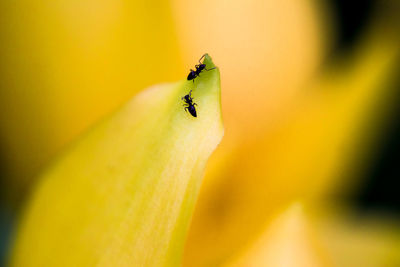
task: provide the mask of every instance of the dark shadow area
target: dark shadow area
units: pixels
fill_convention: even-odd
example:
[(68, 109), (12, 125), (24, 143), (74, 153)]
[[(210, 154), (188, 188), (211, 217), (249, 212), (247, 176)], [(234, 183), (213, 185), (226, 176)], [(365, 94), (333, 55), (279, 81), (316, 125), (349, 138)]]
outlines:
[[(390, 89), (394, 96), (388, 104), (388, 110), (385, 119), (389, 119), (379, 124), (383, 127), (378, 134), (374, 149), (370, 150), (373, 155), (367, 155), (368, 160), (361, 164), (367, 165), (359, 178), (359, 186), (355, 192), (348, 198), (348, 202), (362, 212), (369, 211), (388, 212), (394, 214), (400, 215), (400, 117), (400, 97), (400, 63), (399, 61), (391, 77), (396, 77), (396, 80), (389, 83), (390, 88), (382, 88), (382, 90), (386, 90)], [(328, 0), (334, 14), (333, 21), (337, 30), (337, 38), (333, 46), (332, 56), (334, 57), (339, 54), (345, 54), (352, 51), (356, 47), (357, 43), (370, 26), (377, 12), (382, 11), (389, 16), (393, 16), (390, 4), (372, 0), (360, 1)], [(390, 25), (396, 27), (398, 25)]]
[(397, 77), (389, 89), (395, 92), (394, 96), (391, 100), (388, 117), (390, 119), (382, 124), (383, 128), (380, 132), (377, 149), (373, 150), (374, 155), (371, 155), (369, 163), (361, 180), (362, 182), (358, 192), (353, 197), (353, 201), (357, 207), (363, 210), (368, 210), (388, 212), (400, 215), (400, 121), (399, 117), (400, 113), (400, 86), (400, 61), (399, 59), (393, 77)]
[(333, 15), (334, 13), (333, 21), (337, 30), (337, 39), (333, 49), (335, 53), (342, 53), (352, 49), (357, 42), (359, 38), (363, 34), (370, 24), (374, 9), (376, 1), (372, 0), (358, 1), (334, 0), (328, 0), (332, 9)]
[(11, 237), (12, 229), (14, 222), (14, 218), (11, 211), (7, 208), (0, 206), (0, 267), (5, 266), (6, 266), (6, 259), (8, 255), (6, 255), (9, 249)]

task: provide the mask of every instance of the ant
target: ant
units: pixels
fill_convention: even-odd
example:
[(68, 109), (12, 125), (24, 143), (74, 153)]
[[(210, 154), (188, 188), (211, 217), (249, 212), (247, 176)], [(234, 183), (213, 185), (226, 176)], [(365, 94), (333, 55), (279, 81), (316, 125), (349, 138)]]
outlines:
[(189, 111), (189, 112), (193, 117), (197, 117), (197, 115), (195, 107), (196, 103), (193, 103), (193, 99), (191, 96), (192, 89), (187, 96), (186, 94), (183, 98), (181, 99), (185, 101), (184, 107), (185, 105), (185, 111)]
[(210, 69), (206, 69), (206, 64), (202, 63), (201, 64), (201, 59), (205, 57), (206, 54), (204, 54), (199, 60), (199, 62), (200, 64), (195, 65), (196, 70), (193, 70), (191, 69), (189, 74), (187, 78), (187, 80), (193, 80), (193, 84), (194, 83), (194, 79), (199, 76), (202, 71), (204, 70), (209, 71), (214, 69), (217, 67), (214, 67)]

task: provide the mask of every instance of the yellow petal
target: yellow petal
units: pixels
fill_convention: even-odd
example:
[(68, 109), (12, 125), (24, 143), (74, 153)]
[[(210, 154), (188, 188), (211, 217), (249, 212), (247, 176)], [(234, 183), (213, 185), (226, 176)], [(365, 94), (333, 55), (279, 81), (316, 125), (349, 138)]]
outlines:
[(328, 209), (323, 209), (316, 210), (312, 216), (314, 230), (318, 233), (321, 244), (336, 267), (351, 267), (355, 266), (372, 267), (380, 266), (391, 267), (395, 267), (400, 266), (400, 256), (399, 252), (400, 244), (400, 231), (398, 219), (394, 220), (391, 218), (382, 214), (371, 214), (367, 215), (357, 214), (349, 210), (333, 209)]
[(140, 0), (127, 1), (123, 0), (74, 0), (70, 1), (56, 0), (33, 1), (29, 0), (20, 0), (14, 3), (2, 2), (0, 10), (0, 17), (8, 22), (0, 24), (2, 63), (0, 75), (1, 84), (0, 97), (0, 132), (5, 163), (7, 167), (2, 175), (7, 178), (7, 191), (13, 199), (30, 183), (33, 175), (67, 143), (100, 118), (125, 102), (140, 90), (153, 84), (180, 79), (183, 72), (178, 55), (178, 49), (168, 2), (161, 0), (154, 1), (151, 5)]
[(328, 206), (314, 205), (306, 211), (300, 202), (292, 205), (269, 223), (256, 240), (252, 241), (246, 248), (226, 263), (223, 267), (232, 267), (285, 266), (289, 267), (294, 266), (299, 267), (304, 266), (327, 267), (331, 266), (342, 267), (364, 266), (368, 267), (383, 266), (394, 267), (400, 265), (400, 256), (398, 252), (400, 245), (400, 230), (396, 221), (385, 219), (382, 213), (379, 217), (369, 216), (357, 216), (341, 209), (333, 209)]
[[(220, 141), (223, 134), (220, 106), (220, 90), (219, 69), (206, 72), (194, 83), (187, 81), (156, 86), (141, 93), (114, 115), (91, 131), (45, 172), (24, 216), (18, 233), (11, 266), (178, 266), (180, 261), (188, 225), (197, 195), (207, 159)], [(181, 98), (194, 87), (192, 95), (197, 106), (197, 119), (185, 112)], [(213, 65), (208, 56), (205, 61), (209, 68)]]
[(257, 240), (243, 253), (238, 254), (235, 259), (224, 265), (224, 267), (258, 267), (262, 266), (297, 267), (327, 267), (331, 265), (319, 243), (315, 234), (304, 213), (302, 205), (298, 203), (294, 204), (272, 221)]

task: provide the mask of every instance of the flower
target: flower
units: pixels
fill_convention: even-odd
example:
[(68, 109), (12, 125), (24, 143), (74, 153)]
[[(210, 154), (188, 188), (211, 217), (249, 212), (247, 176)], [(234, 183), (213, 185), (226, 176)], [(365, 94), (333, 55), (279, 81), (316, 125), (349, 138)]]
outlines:
[[(379, 131), (379, 122), (385, 118), (384, 109), (393, 93), (388, 86), (399, 50), (397, 29), (386, 29), (389, 18), (378, 16), (352, 50), (338, 58), (328, 56), (331, 40), (335, 38), (329, 7), (306, 0), (291, 2), (272, 0), (187, 2), (182, 0), (158, 1), (151, 6), (143, 2), (110, 1), (101, 3), (86, 0), (78, 3), (46, 2), (40, 6), (23, 2), (16, 6), (5, 4), (5, 18), (17, 21), (6, 25), (13, 33), (4, 46), (13, 52), (6, 57), (11, 69), (3, 77), (7, 88), (15, 88), (22, 97), (13, 98), (13, 90), (7, 90), (1, 106), (8, 107), (9, 100), (18, 112), (3, 111), (3, 132), (7, 155), (17, 155), (9, 159), (9, 183), (17, 193), (27, 182), (13, 182), (15, 177), (29, 177), (60, 148), (93, 122), (145, 87), (166, 80), (182, 79), (205, 51), (211, 54), (220, 67), (222, 79), (222, 111), (225, 129), (224, 139), (210, 159), (185, 246), (183, 266), (239, 266), (286, 263), (285, 253), (292, 255), (293, 262), (323, 266), (358, 266), (391, 264), (396, 267), (400, 261), (392, 251), (399, 242), (397, 227), (382, 231), (388, 225), (381, 215), (377, 225), (368, 226), (365, 231), (356, 231), (358, 225), (369, 222), (369, 218), (358, 221), (356, 226), (341, 208), (330, 208), (338, 200), (331, 197), (338, 192), (351, 193), (358, 183), (354, 177), (365, 167), (357, 163), (371, 152), (371, 145)], [(150, 229), (146, 232), (144, 221), (134, 219), (121, 225), (99, 223), (97, 228), (62, 222), (54, 224), (77, 229), (90, 229), (81, 233), (71, 230), (73, 237), (89, 244), (95, 240), (87, 237), (106, 238), (111, 229), (104, 231), (103, 226), (113, 225), (118, 237), (137, 221), (145, 231), (134, 228), (131, 233), (143, 233), (143, 249), (133, 243), (134, 235), (128, 235), (111, 243), (118, 244), (103, 256), (69, 258), (83, 265), (103, 257), (103, 264), (114, 265), (135, 261), (132, 255), (153, 251), (148, 240), (154, 242), (159, 232)], [(63, 197), (78, 207), (84, 191), (116, 185), (96, 180), (79, 192)], [(143, 201), (142, 205), (152, 217), (165, 213), (156, 202)], [(19, 237), (28, 239), (42, 224), (27, 221)], [(162, 239), (164, 246), (171, 246), (174, 251), (172, 266), (180, 259), (182, 242), (177, 246)], [(116, 214), (125, 207), (121, 199), (132, 201), (124, 193), (116, 197)], [(83, 171), (89, 162), (86, 156), (81, 156), (71, 167), (81, 166)], [(60, 187), (51, 186), (45, 193), (37, 193), (37, 200), (51, 193), (56, 195)], [(141, 265), (159, 265), (169, 261), (161, 256)], [(185, 223), (190, 216), (195, 195), (187, 194), (191, 204), (186, 211)], [(39, 12), (19, 20), (18, 16), (33, 7)], [(52, 250), (65, 252), (51, 239)], [(187, 225), (178, 228), (183, 240)], [(72, 208), (64, 212), (72, 219), (75, 212)], [(27, 252), (34, 241), (25, 241)], [(210, 152), (217, 143), (215, 139), (208, 147)], [(169, 194), (163, 201), (172, 201), (173, 195)], [(371, 255), (371, 261), (365, 262), (365, 254)], [(99, 207), (108, 207), (106, 201), (100, 202)], [(86, 251), (78, 249), (76, 253), (83, 256)], [(104, 174), (111, 182), (114, 175)], [(203, 110), (203, 103), (199, 103), (199, 110)], [(44, 151), (39, 158), (36, 151)], [(38, 218), (32, 211), (31, 218)], [(161, 133), (156, 139), (163, 140)]]

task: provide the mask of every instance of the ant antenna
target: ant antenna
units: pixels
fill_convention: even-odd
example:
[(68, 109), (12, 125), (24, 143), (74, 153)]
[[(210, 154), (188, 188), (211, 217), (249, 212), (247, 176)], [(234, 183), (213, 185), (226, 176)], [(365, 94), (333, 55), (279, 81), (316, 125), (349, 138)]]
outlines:
[(207, 53), (203, 54), (203, 56), (199, 59), (199, 63), (202, 64), (201, 61), (201, 59), (205, 57), (206, 54), (207, 56)]

